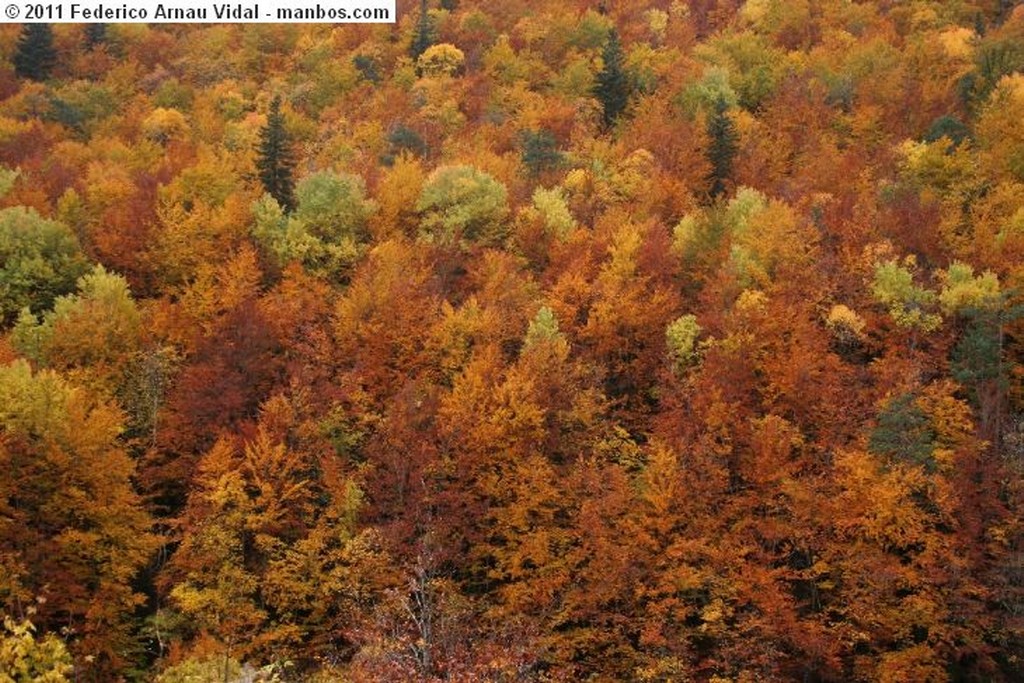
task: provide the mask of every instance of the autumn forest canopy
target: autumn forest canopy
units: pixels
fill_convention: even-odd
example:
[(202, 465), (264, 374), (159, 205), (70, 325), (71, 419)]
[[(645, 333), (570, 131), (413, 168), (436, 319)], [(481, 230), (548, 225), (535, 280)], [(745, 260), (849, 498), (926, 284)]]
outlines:
[(603, 0), (400, 0), (396, 25), (0, 25), (0, 681), (312, 681), (967, 682), (1024, 680), (1024, 9), (1007, 0)]

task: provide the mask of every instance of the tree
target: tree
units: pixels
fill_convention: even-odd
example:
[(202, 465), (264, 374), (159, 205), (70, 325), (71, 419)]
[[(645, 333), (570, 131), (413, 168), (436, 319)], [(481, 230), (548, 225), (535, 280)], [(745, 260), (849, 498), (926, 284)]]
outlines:
[(506, 218), (508, 214), (507, 191), (503, 184), (491, 176), (471, 166), (442, 166), (429, 176), (417, 203), (417, 210), (423, 214), (421, 229), (427, 240), (441, 244), (472, 242), (494, 245), (502, 243), (507, 231)]
[(726, 188), (725, 183), (732, 173), (732, 164), (737, 151), (738, 136), (733, 122), (729, 115), (729, 107), (725, 96), (720, 94), (714, 105), (714, 109), (707, 123), (707, 133), (710, 140), (707, 155), (712, 167), (709, 178), (711, 184), (710, 193), (712, 197), (719, 197), (724, 193)]
[(543, 130), (524, 130), (520, 136), (521, 159), (531, 176), (537, 176), (545, 171), (559, 168), (564, 162), (563, 154), (558, 150), (557, 141), (551, 131)]
[(324, 171), (307, 176), (297, 184), (295, 209), (291, 216), (285, 216), (279, 205), (266, 197), (254, 206), (255, 224), (252, 233), (264, 251), (282, 268), (292, 261), (299, 261), (312, 273), (337, 278), (344, 277), (361, 252), (359, 246), (368, 236), (367, 221), (377, 206), (366, 198), (361, 177)]
[(102, 23), (94, 23), (85, 25), (84, 32), (84, 40), (86, 49), (91, 50), (106, 42), (107, 38), (106, 29), (106, 24)]
[(34, 374), (26, 362), (19, 361), (0, 369), (0, 471), (5, 472), (0, 489), (0, 576), (3, 580), (0, 609), (10, 612), (38, 595), (38, 614), (34, 620), (43, 630), (75, 629), (71, 650), (80, 657), (90, 655), (82, 664), (92, 680), (114, 680), (136, 651), (132, 619), (143, 598), (135, 592), (135, 577), (156, 548), (149, 517), (131, 485), (136, 468), (120, 439), (123, 415), (119, 408), (70, 383), (49, 369)]
[(107, 272), (102, 266), (96, 266), (92, 272), (79, 279), (77, 294), (58, 297), (52, 310), (45, 313), (41, 324), (31, 315), (21, 315), (12, 332), (12, 343), (26, 356), (43, 365), (66, 373), (102, 393), (111, 394), (118, 388), (128, 361), (139, 348), (141, 322), (139, 313), (126, 281), (119, 275)]
[(422, 76), (429, 77), (455, 76), (464, 68), (465, 56), (462, 50), (449, 43), (442, 43), (428, 47), (417, 59), (417, 66)]
[(611, 127), (625, 109), (628, 103), (630, 91), (628, 80), (623, 68), (623, 54), (621, 44), (616, 31), (613, 29), (609, 34), (602, 53), (603, 68), (597, 75), (593, 91), (595, 96), (601, 103), (603, 122), (606, 127)]
[(281, 100), (280, 96), (275, 96), (271, 103), (266, 126), (261, 129), (257, 165), (261, 182), (266, 192), (270, 194), (287, 213), (295, 209), (294, 186), (292, 171), (295, 163), (289, 138), (284, 126), (284, 118), (280, 110)]
[(54, 47), (52, 30), (49, 24), (26, 24), (23, 29), (18, 41), (13, 59), (16, 74), (20, 77), (42, 82), (48, 78), (56, 62), (57, 55)]
[(42, 217), (32, 209), (12, 207), (0, 211), (0, 325), (10, 321), (22, 308), (27, 307), (37, 311), (49, 308), (57, 297), (73, 290), (77, 279), (86, 272), (88, 265), (75, 236), (65, 225)]
[[(0, 683), (68, 683), (68, 676), (73, 670), (71, 659), (63, 642), (52, 634), (46, 634), (43, 638), (36, 639), (34, 626), (28, 619), (18, 623), (8, 616), (3, 615), (3, 631), (0, 631), (0, 672)], [(29, 612), (34, 612), (34, 608), (29, 608)]]
[(414, 60), (418, 60), (421, 55), (433, 44), (433, 28), (427, 7), (427, 0), (421, 0), (420, 6), (420, 10), (413, 40), (410, 46), (410, 55)]

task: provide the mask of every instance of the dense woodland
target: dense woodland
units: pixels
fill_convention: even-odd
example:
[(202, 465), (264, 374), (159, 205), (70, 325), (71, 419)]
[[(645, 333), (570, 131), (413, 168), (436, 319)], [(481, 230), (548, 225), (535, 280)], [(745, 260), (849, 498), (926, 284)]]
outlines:
[(404, 0), (396, 25), (0, 25), (0, 681), (820, 681), (1024, 681), (1024, 9), (1006, 0), (604, 0)]

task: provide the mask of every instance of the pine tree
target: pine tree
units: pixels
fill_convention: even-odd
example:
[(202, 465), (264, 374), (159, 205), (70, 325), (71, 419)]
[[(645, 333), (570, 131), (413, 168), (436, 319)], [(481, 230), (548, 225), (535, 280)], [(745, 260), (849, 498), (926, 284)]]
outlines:
[(266, 126), (261, 130), (257, 164), (260, 179), (264, 188), (278, 203), (285, 212), (290, 212), (295, 208), (293, 171), (294, 163), (290, 142), (284, 127), (284, 118), (280, 111), (281, 98), (277, 95), (271, 103)]
[(18, 41), (13, 61), (16, 73), (20, 77), (42, 82), (48, 78), (56, 62), (56, 51), (53, 45), (53, 36), (51, 27), (47, 24), (26, 24), (23, 29)]
[(707, 153), (712, 168), (708, 177), (711, 184), (710, 193), (712, 197), (720, 197), (725, 191), (725, 182), (731, 174), (733, 160), (737, 151), (737, 135), (734, 124), (728, 113), (728, 104), (724, 96), (720, 95), (715, 104), (714, 110), (708, 121), (707, 131), (710, 142)]
[(432, 27), (426, 0), (421, 0), (420, 12), (415, 34), (410, 49), (410, 54), (414, 61), (416, 60), (433, 44)]
[(603, 111), (603, 121), (606, 127), (611, 127), (628, 105), (629, 91), (629, 84), (623, 68), (623, 52), (617, 33), (614, 28), (610, 33), (602, 53), (603, 67), (601, 71), (597, 76), (593, 94), (600, 101)]

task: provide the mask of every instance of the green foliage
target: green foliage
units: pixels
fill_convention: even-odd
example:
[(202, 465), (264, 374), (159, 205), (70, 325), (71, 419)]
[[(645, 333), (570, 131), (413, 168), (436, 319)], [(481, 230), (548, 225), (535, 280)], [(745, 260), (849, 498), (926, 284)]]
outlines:
[(477, 243), (487, 245), (497, 245), (503, 243), (508, 231), (507, 218), (509, 211), (506, 188), (491, 176), (470, 166), (441, 166), (428, 177), (415, 209), (422, 214), (421, 234), (426, 240), (439, 244), (460, 244)]
[(559, 330), (558, 320), (553, 311), (548, 306), (543, 306), (538, 311), (529, 325), (525, 339), (524, 346), (524, 350), (529, 348), (540, 342), (553, 342), (565, 339)]
[(738, 150), (738, 135), (733, 122), (729, 114), (729, 104), (724, 95), (719, 95), (707, 122), (707, 132), (709, 140), (709, 145), (706, 153), (711, 166), (708, 178), (710, 185), (709, 193), (713, 197), (720, 197), (726, 191), (726, 181), (731, 177), (733, 160)]
[(217, 681), (236, 681), (242, 673), (242, 666), (237, 660), (229, 656), (210, 656), (202, 658), (189, 658), (165, 669), (156, 677), (155, 683), (211, 683)]
[(22, 207), (11, 207), (0, 211), (0, 324), (7, 324), (24, 306), (36, 311), (48, 309), (57, 297), (72, 290), (78, 278), (89, 268), (75, 235), (63, 224), (43, 218), (33, 210)]
[(936, 295), (931, 291), (914, 285), (912, 269), (916, 262), (909, 256), (901, 265), (896, 259), (876, 264), (872, 288), (872, 294), (877, 301), (887, 307), (889, 315), (899, 326), (929, 332), (934, 330), (943, 322), (939, 314), (930, 312), (936, 301)]
[(24, 355), (46, 366), (64, 370), (81, 369), (98, 390), (113, 391), (120, 378), (121, 364), (136, 351), (140, 342), (141, 318), (126, 281), (122, 276), (107, 271), (99, 265), (78, 281), (76, 294), (61, 296), (55, 301), (53, 310), (45, 312), (40, 323), (24, 309), (12, 332), (12, 343)]
[(994, 316), (977, 312), (969, 317), (969, 322), (953, 350), (951, 361), (951, 374), (956, 381), (972, 390), (972, 397), (977, 406), (979, 389), (985, 382), (996, 381), (1004, 389), (1007, 382), (1007, 368), (1002, 358), (1003, 352), (998, 319)]
[(306, 176), (296, 188), (297, 205), (291, 216), (286, 216), (273, 198), (267, 195), (253, 207), (254, 219), (253, 236), (264, 251), (280, 268), (294, 261), (300, 262), (311, 272), (330, 278), (343, 278), (359, 255), (359, 245), (368, 238), (367, 223), (375, 208), (374, 203), (366, 198), (362, 180), (354, 176), (325, 171)]
[(751, 219), (765, 210), (768, 205), (767, 198), (761, 193), (748, 187), (740, 187), (735, 196), (726, 203), (684, 216), (673, 230), (673, 250), (680, 254), (688, 264), (716, 251), (726, 238), (738, 237), (743, 238), (749, 234)]
[(668, 353), (674, 372), (680, 375), (695, 364), (699, 358), (699, 351), (697, 347), (697, 341), (703, 329), (697, 322), (696, 316), (688, 314), (678, 318), (669, 325), (666, 330), (666, 340)]
[(595, 50), (607, 45), (612, 33), (615, 31), (614, 26), (610, 19), (602, 13), (598, 12), (593, 9), (587, 9), (580, 18), (574, 29), (568, 37), (569, 44), (582, 50)]
[(577, 226), (576, 221), (569, 209), (565, 198), (563, 189), (559, 187), (548, 189), (538, 187), (534, 192), (532, 198), (533, 206), (539, 213), (549, 234), (561, 240), (565, 240)]
[(423, 157), (427, 156), (428, 148), (426, 143), (423, 139), (416, 131), (404, 125), (399, 124), (388, 134), (388, 140), (391, 150), (384, 161), (389, 165), (396, 158), (404, 152), (409, 152), (416, 156)]
[(359, 176), (323, 171), (304, 177), (296, 188), (297, 206), (293, 216), (313, 235), (327, 242), (339, 242), (345, 239), (360, 240), (367, 238), (367, 222), (375, 207), (374, 203), (366, 198), (364, 183)]
[(1001, 305), (1002, 300), (998, 278), (991, 270), (975, 276), (972, 266), (959, 262), (954, 262), (946, 272), (942, 273), (943, 287), (939, 295), (938, 300), (943, 312), (948, 315), (969, 309), (993, 311)]
[(2, 199), (13, 187), (20, 173), (19, 169), (11, 169), (4, 166), (0, 165), (0, 199)]
[(413, 60), (418, 60), (435, 41), (435, 29), (427, 5), (427, 0), (421, 0), (419, 13), (417, 19), (414, 35), (409, 49), (409, 53)]
[(700, 50), (699, 54), (713, 66), (707, 70), (697, 95), (709, 109), (713, 105), (719, 92), (749, 111), (757, 111), (774, 93), (784, 74), (785, 56), (783, 52), (773, 47), (760, 35), (745, 32), (738, 34), (727, 34), (717, 37), (708, 43), (707, 47)]
[(730, 83), (730, 73), (727, 68), (713, 65), (705, 68), (702, 78), (684, 88), (676, 98), (675, 102), (689, 118), (694, 118), (701, 112), (713, 112), (719, 101), (724, 99), (729, 109), (739, 105), (739, 97)]
[(536, 176), (546, 171), (557, 169), (563, 165), (564, 157), (557, 147), (557, 142), (553, 134), (546, 130), (525, 130), (520, 135), (521, 160), (531, 176)]
[(44, 81), (48, 79), (57, 60), (57, 54), (53, 44), (53, 33), (49, 24), (37, 23), (30, 23), (24, 25), (16, 46), (16, 51), (12, 60), (15, 68), (15, 72), (19, 77), (39, 81)]
[(280, 110), (281, 100), (280, 96), (276, 96), (271, 103), (266, 125), (260, 132), (257, 165), (260, 180), (265, 191), (273, 197), (286, 213), (291, 211), (295, 208), (293, 172), (294, 160), (290, 140), (284, 126), (284, 117)]
[(943, 115), (933, 120), (924, 136), (925, 142), (934, 142), (944, 137), (950, 140), (956, 145), (971, 138), (971, 133), (970, 128), (954, 115)]
[(67, 683), (71, 680), (68, 676), (73, 672), (72, 660), (63, 642), (52, 634), (47, 634), (42, 639), (35, 636), (35, 626), (29, 621), (16, 622), (5, 614), (3, 618), (3, 630), (0, 634), (0, 683)]
[(100, 23), (92, 23), (86, 25), (83, 30), (84, 40), (84, 45), (87, 50), (92, 50), (107, 42), (107, 28), (106, 24)]
[(878, 418), (877, 425), (870, 435), (868, 447), (871, 452), (897, 462), (906, 462), (923, 466), (930, 471), (936, 467), (932, 455), (936, 436), (927, 416), (916, 403), (914, 395), (908, 393), (891, 398)]
[(625, 110), (629, 102), (630, 90), (630, 85), (624, 69), (624, 57), (621, 44), (617, 32), (613, 29), (609, 34), (602, 52), (602, 67), (596, 78), (593, 93), (602, 106), (602, 119), (606, 127), (611, 127)]
[(360, 74), (363, 79), (375, 85), (380, 83), (381, 79), (379, 62), (371, 55), (363, 54), (358, 54), (353, 57), (353, 64)]
[(1002, 77), (1024, 69), (1024, 46), (1019, 39), (1009, 38), (1003, 38), (984, 42), (976, 53), (975, 66), (973, 70), (961, 78), (959, 85), (961, 97), (969, 107), (975, 107), (984, 103), (995, 88)]

